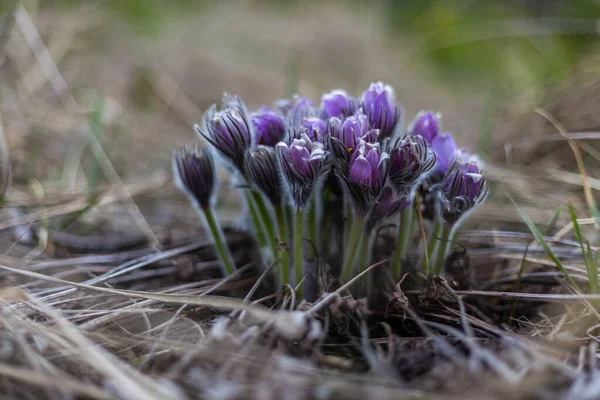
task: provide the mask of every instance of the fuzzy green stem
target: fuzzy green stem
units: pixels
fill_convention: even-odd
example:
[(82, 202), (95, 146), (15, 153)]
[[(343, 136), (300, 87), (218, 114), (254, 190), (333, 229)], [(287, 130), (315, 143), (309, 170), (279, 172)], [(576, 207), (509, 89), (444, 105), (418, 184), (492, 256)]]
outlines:
[(400, 213), (399, 222), (397, 241), (397, 245), (392, 262), (392, 276), (397, 281), (401, 278), (402, 268), (402, 262), (403, 262), (408, 244), (413, 233), (414, 227), (413, 223), (414, 219), (414, 211), (412, 207), (410, 207)]
[(355, 258), (365, 226), (365, 218), (356, 215), (353, 219), (352, 226), (348, 235), (348, 238), (345, 244), (345, 253), (344, 262), (341, 273), (342, 282), (345, 283), (349, 281), (353, 276), (353, 268), (355, 264), (354, 262)]
[(268, 209), (263, 196), (258, 192), (252, 190), (252, 197), (256, 206), (256, 210), (264, 233), (266, 237), (266, 245), (268, 245), (271, 251), (271, 256), (275, 257), (277, 253), (276, 238), (277, 238), (276, 234), (275, 225), (272, 220), (272, 217)]
[(295, 214), (294, 243), (293, 249), (294, 255), (294, 278), (295, 276), (294, 284), (297, 285), (299, 284), (303, 276), (303, 241), (305, 216), (303, 210), (297, 209)]
[(244, 197), (246, 201), (250, 214), (252, 226), (258, 243), (261, 249), (267, 246), (267, 241), (261, 221), (252, 195), (249, 190), (243, 190)]
[(227, 276), (233, 273), (235, 269), (233, 260), (225, 241), (224, 236), (214, 213), (214, 212), (211, 206), (202, 208), (208, 227), (213, 237), (214, 245), (223, 268), (224, 275)]
[[(308, 234), (309, 238), (317, 252), (321, 251), (320, 250), (320, 243), (319, 236), (320, 226), (319, 222), (320, 206), (320, 196), (315, 195), (312, 200), (312, 205), (308, 215)], [(315, 258), (319, 255), (315, 254)]]
[[(361, 235), (356, 256), (355, 270), (359, 272), (363, 271), (369, 267), (371, 262), (371, 256), (372, 240), (370, 231), (364, 231)], [(365, 296), (370, 297), (372, 292), (373, 286), (373, 277), (372, 273), (368, 273), (366, 281), (366, 287)]]
[(437, 252), (436, 256), (436, 260), (433, 265), (434, 271), (433, 269), (434, 274), (438, 275), (442, 272), (444, 265), (445, 259), (453, 237), (454, 231), (454, 227), (450, 225), (442, 224), (443, 225), (440, 242)]
[[(442, 221), (436, 221), (433, 228), (433, 232), (429, 238), (428, 243), (426, 250), (428, 257), (423, 257), (421, 262), (420, 269), (428, 273), (432, 273), (436, 258), (436, 254), (440, 246), (440, 240), (442, 233), (443, 227), (444, 225)], [(429, 265), (426, 265), (426, 259), (430, 260), (429, 261)]]
[(279, 205), (275, 207), (275, 211), (277, 223), (279, 238), (284, 244), (280, 247), (284, 248), (279, 252), (280, 264), (280, 279), (283, 285), (290, 283), (289, 258), (289, 251), (288, 249), (290, 245), (288, 232), (288, 228), (286, 222), (285, 210), (284, 205)]

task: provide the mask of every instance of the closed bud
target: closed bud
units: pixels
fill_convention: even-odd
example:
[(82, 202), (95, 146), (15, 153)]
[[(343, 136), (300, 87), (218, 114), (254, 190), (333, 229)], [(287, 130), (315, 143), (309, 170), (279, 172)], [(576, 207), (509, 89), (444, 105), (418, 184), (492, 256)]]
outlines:
[(487, 195), (486, 181), (482, 174), (476, 161), (471, 161), (461, 164), (456, 162), (445, 176), (440, 196), (441, 212), (444, 221), (450, 224), (454, 224), (466, 213), (482, 202)]
[(304, 118), (301, 122), (301, 126), (306, 130), (304, 131), (312, 141), (317, 141), (322, 143), (326, 140), (327, 123), (319, 118), (313, 117), (308, 118)]
[(369, 88), (364, 92), (362, 105), (365, 113), (368, 117), (371, 127), (379, 130), (382, 138), (391, 137), (400, 118), (400, 109), (395, 104), (394, 94), (392, 89), (381, 82), (371, 84)]
[(338, 173), (347, 186), (349, 194), (355, 205), (357, 212), (364, 217), (369, 211), (378, 197), (386, 179), (389, 162), (389, 157), (386, 153), (381, 151), (379, 144), (371, 144), (361, 140), (356, 151), (352, 154), (347, 170), (341, 169)]
[(281, 202), (283, 190), (278, 169), (276, 152), (273, 148), (260, 146), (255, 149), (249, 150), (246, 156), (246, 172), (251, 182), (263, 192), (273, 205), (279, 205)]
[(409, 193), (418, 182), (425, 177), (428, 172), (432, 170), (436, 162), (436, 155), (429, 149), (426, 140), (421, 136), (406, 136), (397, 140), (389, 151), (390, 157), (390, 167), (389, 171), (390, 181), (396, 190), (405, 193)]
[(204, 129), (195, 126), (196, 132), (211, 144), (224, 158), (228, 160), (240, 171), (244, 174), (244, 157), (247, 150), (253, 146), (252, 132), (249, 122), (245, 107), (242, 102), (238, 97), (225, 95), (222, 109), (218, 112), (215, 105), (210, 107), (204, 117)]
[(283, 119), (277, 114), (267, 107), (263, 107), (252, 115), (251, 121), (255, 131), (255, 143), (261, 145), (274, 146), (283, 139), (286, 132), (286, 125)]
[(368, 218), (369, 222), (368, 222), (371, 227), (381, 220), (389, 217), (408, 208), (412, 204), (408, 195), (397, 195), (390, 187), (385, 187), (373, 206)]
[(173, 159), (173, 172), (175, 181), (178, 187), (184, 192), (203, 209), (210, 206), (211, 201), (216, 184), (216, 179), (214, 161), (212, 155), (208, 149), (200, 147), (196, 144), (189, 146), (183, 146), (174, 152)]
[(413, 135), (417, 135), (422, 136), (430, 145), (439, 132), (441, 114), (436, 114), (430, 111), (421, 111), (415, 118), (408, 129), (408, 134)]
[(301, 137), (293, 140), (289, 145), (283, 141), (276, 145), (277, 156), (281, 169), (284, 180), (284, 185), (288, 188), (291, 200), (297, 209), (304, 209), (307, 205), (316, 187), (327, 170), (328, 164), (328, 154), (324, 149), (323, 143), (317, 142), (313, 142), (306, 134)]
[(295, 97), (292, 105), (287, 114), (288, 122), (289, 126), (294, 128), (301, 127), (303, 120), (317, 117), (317, 114), (314, 103), (309, 98), (303, 97)]
[(323, 95), (321, 102), (321, 117), (326, 120), (334, 117), (343, 119), (354, 114), (357, 108), (357, 101), (346, 92), (343, 90), (334, 90)]
[(460, 152), (452, 136), (448, 133), (443, 133), (445, 134), (438, 135), (432, 140), (431, 147), (437, 158), (436, 171), (441, 174), (446, 174), (451, 166), (457, 161), (460, 161)]

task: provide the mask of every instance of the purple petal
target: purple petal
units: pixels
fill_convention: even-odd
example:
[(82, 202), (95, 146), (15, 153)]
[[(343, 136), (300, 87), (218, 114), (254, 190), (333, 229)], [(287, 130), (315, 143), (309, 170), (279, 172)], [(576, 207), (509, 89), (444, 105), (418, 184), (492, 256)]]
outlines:
[(449, 133), (445, 133), (437, 136), (432, 140), (431, 147), (435, 153), (437, 157), (437, 164), (436, 166), (438, 170), (443, 173), (446, 173), (451, 165), (453, 164), (456, 159), (457, 145), (452, 137)]
[(409, 134), (414, 135), (419, 135), (423, 137), (428, 143), (432, 143), (433, 139), (438, 135), (439, 129), (439, 117), (432, 112), (422, 112), (418, 114), (409, 130)]
[(256, 144), (260, 144), (269, 146), (273, 146), (279, 142), (284, 136), (286, 128), (285, 124), (282, 118), (266, 107), (264, 107), (252, 116), (252, 122), (255, 128), (256, 136)]
[(335, 90), (322, 96), (322, 108), (325, 115), (328, 119), (334, 117), (338, 117), (338, 118), (346, 116), (351, 107), (351, 98), (345, 91), (341, 90)]
[(364, 157), (361, 155), (356, 158), (356, 159), (352, 165), (350, 172), (349, 178), (352, 182), (356, 183), (363, 184), (367, 182), (371, 179), (372, 175), (372, 164)]

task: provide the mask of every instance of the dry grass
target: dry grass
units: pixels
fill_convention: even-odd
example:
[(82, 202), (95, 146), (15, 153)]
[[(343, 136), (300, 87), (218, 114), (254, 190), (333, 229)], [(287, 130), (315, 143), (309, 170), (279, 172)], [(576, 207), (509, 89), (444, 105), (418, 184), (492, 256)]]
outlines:
[[(451, 280), (430, 279), (424, 289), (411, 289), (407, 280), (383, 313), (331, 294), (297, 312), (290, 310), (289, 292), (274, 303), (254, 273), (239, 273), (225, 280), (217, 279), (216, 263), (192, 211), (170, 182), (167, 170), (172, 147), (194, 139), (190, 126), (200, 118), (203, 109), (227, 90), (252, 100), (251, 107), (267, 103), (285, 93), (291, 63), (300, 63), (299, 91), (314, 97), (325, 88), (343, 87), (356, 91), (377, 78), (395, 85), (399, 99), (408, 98), (407, 116), (422, 108), (436, 108), (446, 115), (445, 124), (463, 143), (478, 137), (486, 92), (457, 92), (434, 83), (408, 61), (417, 49), (401, 40), (391, 44), (371, 21), (359, 21), (333, 4), (299, 15), (274, 18), (269, 10), (223, 5), (153, 43), (135, 37), (91, 5), (59, 13), (50, 9), (31, 14), (19, 6), (2, 33), (0, 122), (11, 156), (13, 181), (0, 216), (0, 280), (0, 395), (6, 398), (123, 398), (127, 399), (340, 398), (564, 398), (591, 399), (600, 397), (598, 358), (598, 296), (575, 293), (503, 195), (508, 193), (542, 229), (565, 270), (578, 286), (586, 286), (589, 278), (567, 212), (547, 227), (558, 205), (571, 202), (583, 217), (599, 191), (596, 108), (589, 107), (599, 96), (596, 81), (594, 70), (547, 94), (536, 94), (539, 104), (567, 130), (560, 133), (527, 102), (502, 106), (495, 121), (494, 152), (486, 169), (495, 193), (458, 238), (468, 249), (468, 258), (456, 257)], [(248, 260), (249, 239), (237, 229), (240, 212), (236, 197), (223, 185), (219, 212), (230, 227), (228, 236), (237, 260)], [(598, 232), (593, 218), (580, 218), (581, 229), (597, 252)]]

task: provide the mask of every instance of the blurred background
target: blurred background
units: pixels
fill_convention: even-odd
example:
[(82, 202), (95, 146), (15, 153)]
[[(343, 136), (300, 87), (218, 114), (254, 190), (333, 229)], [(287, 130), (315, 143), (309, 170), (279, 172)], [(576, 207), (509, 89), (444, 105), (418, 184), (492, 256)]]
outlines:
[[(456, 136), (458, 144), (479, 153), (487, 162), (487, 174), (492, 182), (492, 199), (479, 211), (493, 227), (514, 218), (514, 209), (505, 207), (505, 191), (532, 207), (527, 210), (536, 221), (548, 221), (558, 205), (570, 201), (587, 211), (582, 186), (588, 185), (595, 197), (600, 185), (599, 175), (600, 75), (598, 32), (600, 25), (600, 2), (595, 0), (501, 1), (470, 0), (374, 1), (250, 0), (246, 1), (138, 0), (30, 0), (21, 2), (1, 1), (0, 36), (0, 117), (13, 168), (13, 187), (7, 201), (24, 208), (23, 215), (14, 215), (0, 223), (11, 227), (42, 208), (51, 215), (89, 211), (89, 204), (105, 204), (101, 215), (120, 213), (109, 204), (135, 198), (122, 218), (110, 223), (131, 227), (131, 218), (150, 233), (173, 216), (172, 204), (193, 213), (169, 181), (171, 150), (180, 144), (197, 140), (192, 128), (208, 106), (219, 101), (223, 92), (239, 94), (252, 109), (297, 92), (318, 102), (322, 93), (339, 87), (358, 96), (371, 82), (380, 80), (392, 85), (404, 110), (403, 123), (408, 123), (421, 108), (443, 113), (443, 128)], [(541, 110), (556, 119), (573, 138), (577, 139), (588, 178), (584, 184), (571, 149), (554, 124), (540, 114)], [(149, 215), (144, 210), (144, 198), (166, 194), (174, 196), (176, 202)], [(236, 207), (236, 196), (222, 196), (221, 208)], [(140, 207), (150, 227), (140, 220)]]

